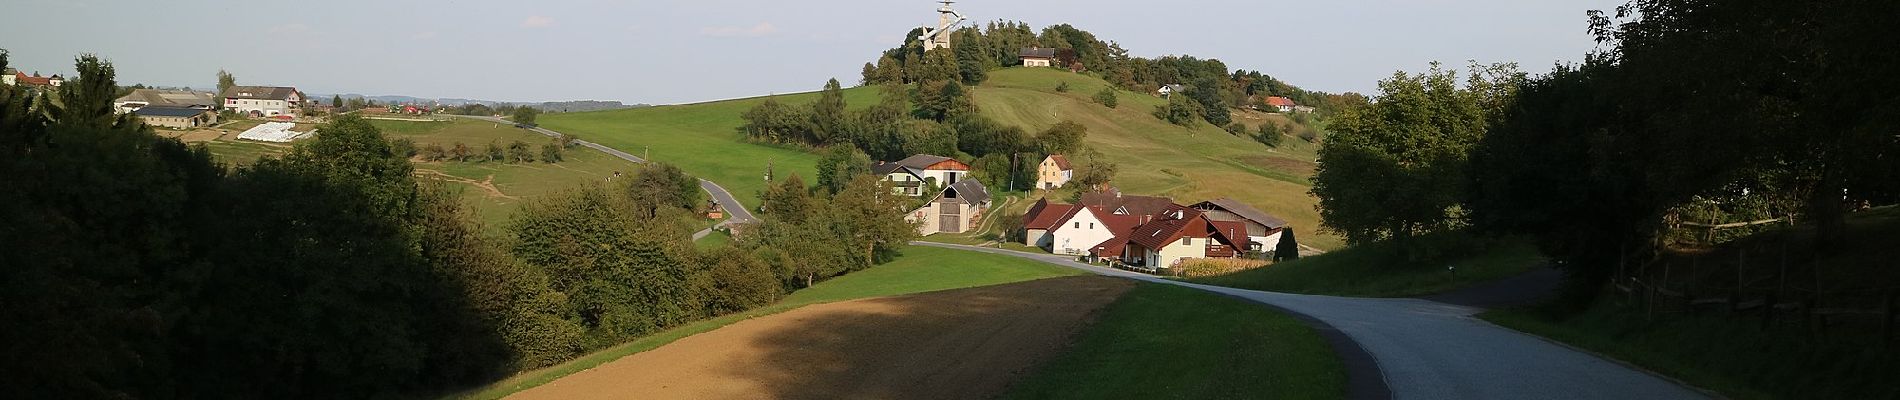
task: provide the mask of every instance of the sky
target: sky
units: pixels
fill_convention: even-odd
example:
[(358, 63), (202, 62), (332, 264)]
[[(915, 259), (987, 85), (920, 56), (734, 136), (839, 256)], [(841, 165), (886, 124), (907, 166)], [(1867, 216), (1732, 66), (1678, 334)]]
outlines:
[[(219, 68), (232, 72), (243, 85), (293, 86), (312, 94), (348, 93), (510, 101), (615, 100), (630, 103), (670, 104), (817, 90), (831, 77), (849, 85), (857, 82), (862, 64), (899, 43), (911, 28), (936, 22), (936, 2), (925, 0), (748, 1), (726, 0), (355, 1), (113, 0), (9, 0), (8, 10), (36, 10), (29, 19), (17, 14), (0, 25), (0, 47), (10, 51), (12, 65), (21, 71), (70, 74), (73, 57), (90, 52), (115, 63), (120, 84), (210, 87)], [(975, 23), (1001, 19), (1026, 22), (1037, 28), (1064, 22), (1117, 42), (1136, 56), (1189, 55), (1223, 60), (1230, 68), (1257, 70), (1308, 90), (1372, 93), (1378, 81), (1397, 71), (1424, 71), (1433, 60), (1460, 67), (1468, 61), (1518, 63), (1526, 72), (1541, 73), (1560, 62), (1578, 62), (1597, 45), (1586, 32), (1586, 10), (1615, 8), (1623, 0), (1337, 0), (1283, 1), (967, 0), (954, 6)]]

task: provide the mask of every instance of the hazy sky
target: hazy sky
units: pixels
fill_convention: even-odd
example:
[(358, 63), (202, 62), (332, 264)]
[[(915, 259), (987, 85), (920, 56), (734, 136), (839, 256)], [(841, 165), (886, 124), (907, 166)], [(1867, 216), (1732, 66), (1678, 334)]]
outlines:
[[(69, 73), (73, 56), (91, 51), (116, 63), (121, 83), (208, 87), (221, 67), (234, 73), (242, 84), (296, 86), (308, 93), (362, 93), (525, 101), (598, 99), (661, 104), (816, 90), (828, 77), (855, 84), (862, 64), (901, 41), (910, 28), (936, 21), (935, 2), (922, 0), (759, 1), (715, 0), (437, 1), (9, 0), (5, 9), (32, 13), (11, 15), (0, 27), (0, 47), (12, 51), (12, 65), (27, 72)], [(1376, 81), (1397, 70), (1420, 71), (1433, 59), (1462, 67), (1466, 60), (1519, 62), (1528, 72), (1544, 72), (1557, 61), (1577, 61), (1596, 45), (1585, 32), (1585, 10), (1614, 8), (1622, 0), (1437, 0), (1177, 1), (969, 0), (955, 6), (974, 21), (1019, 20), (1037, 27), (1066, 22), (1118, 42), (1137, 56), (1184, 54), (1223, 60), (1230, 68), (1257, 69), (1295, 85), (1323, 91), (1371, 91)]]

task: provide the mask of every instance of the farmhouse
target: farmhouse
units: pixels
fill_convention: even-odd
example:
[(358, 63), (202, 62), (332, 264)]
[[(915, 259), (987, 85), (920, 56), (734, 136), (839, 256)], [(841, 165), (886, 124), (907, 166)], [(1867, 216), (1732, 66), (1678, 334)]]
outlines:
[(305, 97), (294, 87), (233, 86), (219, 95), (225, 99), (223, 108), (254, 117), (272, 117), (280, 115), (296, 115), (300, 109)]
[(935, 199), (907, 215), (906, 220), (919, 223), (919, 231), (923, 236), (938, 233), (964, 233), (973, 229), (975, 224), (991, 204), (991, 196), (986, 187), (975, 179), (959, 181), (943, 189)]
[(60, 87), (64, 81), (62, 77), (56, 74), (49, 77), (42, 77), (36, 72), (30, 76), (16, 71), (11, 74), (13, 77), (9, 83), (18, 86), (34, 88), (53, 88)]
[(1054, 254), (1073, 255), (1088, 255), (1093, 247), (1118, 237), (1127, 237), (1138, 227), (1152, 217), (1144, 215), (1123, 215), (1115, 214), (1101, 206), (1074, 206), (1064, 222), (1053, 226), (1050, 231), (1052, 245), (1047, 249)]
[(1043, 189), (1054, 189), (1062, 187), (1072, 179), (1074, 170), (1073, 166), (1065, 156), (1057, 154), (1047, 156), (1038, 167), (1038, 177), (1036, 187)]
[(208, 110), (215, 109), (217, 105), (216, 99), (209, 93), (178, 90), (136, 89), (129, 94), (115, 100), (115, 105), (120, 113), (130, 113), (149, 106), (161, 107), (190, 108)]
[(1026, 213), (1023, 217), (1023, 223), (1025, 231), (1024, 244), (1029, 246), (1050, 249), (1053, 242), (1053, 236), (1049, 235), (1049, 231), (1055, 226), (1063, 222), (1066, 217), (1072, 215), (1071, 210), (1075, 205), (1049, 203), (1046, 199), (1039, 199)]
[(1156, 91), (1157, 95), (1165, 98), (1170, 96), (1171, 94), (1184, 91), (1186, 87), (1180, 84), (1168, 84), (1161, 87)]
[(1054, 65), (1056, 58), (1056, 49), (1052, 48), (1041, 48), (1034, 47), (1021, 49), (1019, 56), (1022, 66), (1027, 67), (1050, 67)]
[(1183, 260), (1195, 258), (1234, 258), (1242, 255), (1242, 250), (1251, 247), (1245, 234), (1245, 227), (1238, 223), (1209, 221), (1200, 211), (1176, 205), (1153, 217), (1125, 236), (1115, 238), (1091, 248), (1091, 254), (1101, 258), (1106, 258), (1127, 266), (1150, 269), (1170, 268)]
[(879, 161), (870, 166), (873, 174), (884, 176), (887, 181), (891, 182), (897, 194), (913, 197), (925, 196), (923, 188), (933, 181), (940, 187), (956, 184), (971, 171), (971, 166), (951, 158), (924, 154), (919, 154), (894, 162)]
[(1272, 108), (1278, 112), (1285, 113), (1293, 111), (1296, 105), (1291, 99), (1279, 96), (1272, 96), (1267, 98), (1265, 102)]
[(1236, 222), (1245, 226), (1245, 232), (1253, 246), (1250, 250), (1261, 251), (1263, 247), (1278, 243), (1284, 230), (1288, 225), (1286, 221), (1272, 216), (1245, 204), (1229, 198), (1220, 198), (1193, 204), (1191, 208), (1201, 211), (1209, 220), (1221, 222)]
[(144, 106), (133, 112), (147, 125), (175, 129), (189, 129), (207, 126), (216, 122), (216, 115), (210, 109), (184, 107), (162, 106)]

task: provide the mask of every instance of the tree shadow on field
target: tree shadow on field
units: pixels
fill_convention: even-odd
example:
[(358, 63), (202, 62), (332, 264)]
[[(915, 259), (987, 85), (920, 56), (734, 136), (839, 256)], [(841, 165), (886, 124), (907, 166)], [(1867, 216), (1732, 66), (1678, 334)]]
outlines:
[(1003, 285), (925, 293), (915, 295), (816, 305), (776, 316), (782, 320), (763, 328), (746, 344), (754, 350), (715, 371), (726, 379), (741, 381), (762, 392), (746, 393), (746, 397), (793, 399), (878, 399), (991, 398), (1003, 393), (1012, 382), (1066, 348), (1072, 336), (1091, 321), (1101, 309), (1135, 285), (1129, 280), (1089, 276), (1055, 278)]

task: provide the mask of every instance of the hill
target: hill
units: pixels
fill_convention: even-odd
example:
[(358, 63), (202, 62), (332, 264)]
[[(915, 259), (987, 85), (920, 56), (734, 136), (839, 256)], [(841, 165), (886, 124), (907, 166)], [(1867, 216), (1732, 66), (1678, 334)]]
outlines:
[[(1317, 232), (1319, 221), (1315, 200), (1308, 192), (1315, 146), (1289, 137), (1280, 149), (1271, 149), (1246, 136), (1236, 136), (1206, 124), (1192, 130), (1157, 120), (1150, 112), (1164, 100), (1145, 93), (1119, 92), (1120, 108), (1109, 109), (1088, 99), (1108, 83), (1098, 78), (1053, 69), (1007, 68), (990, 72), (988, 80), (974, 90), (979, 111), (1001, 123), (1016, 125), (1033, 132), (1070, 119), (1090, 128), (1085, 143), (1119, 164), (1116, 185), (1131, 194), (1168, 195), (1183, 203), (1229, 196), (1290, 221), (1306, 244), (1328, 250), (1342, 246), (1340, 239)], [(546, 127), (635, 153), (650, 149), (653, 159), (678, 165), (689, 173), (721, 183), (747, 204), (755, 207), (768, 161), (780, 178), (794, 172), (810, 181), (817, 155), (800, 149), (747, 142), (737, 129), (743, 124), (740, 114), (765, 100), (766, 96), (704, 103), (597, 112), (549, 114), (538, 121)], [(847, 104), (856, 109), (877, 102), (877, 88), (861, 87), (844, 90)], [(802, 105), (817, 98), (815, 92), (775, 96), (779, 102)], [(1258, 113), (1236, 113), (1236, 120), (1254, 126), (1276, 116)], [(1071, 88), (1059, 93), (1055, 87), (1066, 81)]]

